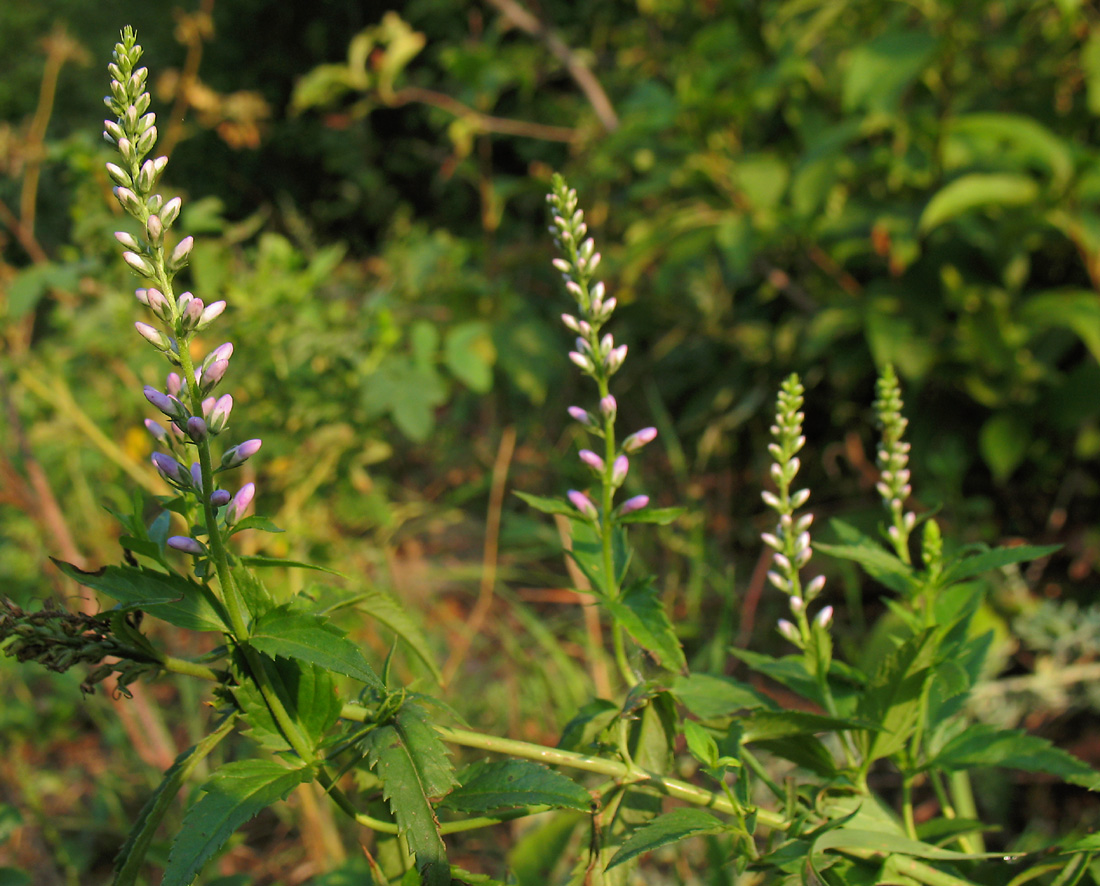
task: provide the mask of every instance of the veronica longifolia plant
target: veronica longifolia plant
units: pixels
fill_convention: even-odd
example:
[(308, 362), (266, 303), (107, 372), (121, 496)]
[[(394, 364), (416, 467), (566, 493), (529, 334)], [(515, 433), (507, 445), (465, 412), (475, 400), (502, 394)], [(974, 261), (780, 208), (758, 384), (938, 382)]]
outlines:
[[(572, 556), (610, 623), (620, 685), (613, 698), (591, 699), (565, 728), (556, 748), (456, 728), (431, 713), (424, 696), (392, 681), (389, 658), (380, 678), (357, 647), (302, 595), (277, 604), (253, 570), (277, 561), (233, 555), (230, 537), (246, 528), (273, 528), (250, 512), (257, 486), (224, 483), (261, 446), (259, 439), (229, 439), (234, 399), (223, 391), (234, 345), (221, 343), (196, 359), (226, 303), (176, 291), (176, 276), (187, 264), (194, 240), (174, 234), (182, 203), (155, 191), (168, 160), (153, 155), (158, 136), (135, 35), (128, 27), (114, 51), (105, 135), (119, 156), (107, 166), (119, 202), (137, 224), (136, 232), (118, 232), (123, 260), (142, 280), (136, 299), (149, 310), (136, 332), (170, 364), (163, 386), (147, 386), (144, 397), (161, 415), (145, 422), (158, 447), (151, 462), (173, 493), (158, 499), (164, 511), (147, 525), (141, 500), (123, 520), (128, 563), (88, 573), (60, 563), (64, 572), (120, 604), (101, 616), (72, 616), (52, 606), (33, 612), (0, 602), (0, 640), (6, 654), (60, 671), (75, 665), (92, 665), (85, 689), (115, 671), (120, 686), (167, 671), (212, 682), (219, 717), (209, 734), (181, 754), (137, 820), (117, 859), (115, 886), (136, 884), (161, 819), (199, 764), (242, 722), (254, 754), (215, 767), (188, 808), (163, 870), (163, 886), (187, 886), (240, 825), (299, 785), (315, 781), (384, 860), (370, 865), (372, 881), (443, 886), (475, 880), (450, 864), (445, 837), (532, 814), (556, 810), (536, 834), (550, 845), (575, 847), (575, 857), (515, 861), (527, 883), (620, 884), (645, 853), (702, 833), (713, 841), (705, 876), (730, 883), (912, 883), (941, 886), (1005, 882), (980, 866), (988, 860), (965, 770), (973, 766), (1024, 768), (1097, 788), (1100, 777), (1082, 762), (1032, 736), (970, 722), (965, 698), (980, 678), (989, 640), (972, 627), (984, 591), (974, 579), (985, 570), (1051, 553), (1052, 548), (948, 549), (934, 520), (926, 519), (918, 567), (910, 560), (909, 535), (922, 519), (906, 507), (911, 491), (899, 383), (889, 368), (878, 384), (880, 490), (890, 516), (886, 546), (837, 520), (831, 524), (839, 544), (810, 544), (809, 491), (794, 484), (801, 466), (804, 390), (795, 375), (780, 387), (771, 447), (773, 490), (763, 494), (778, 521), (762, 538), (773, 553), (769, 582), (786, 597), (779, 632), (800, 654), (777, 658), (736, 648), (730, 652), (757, 673), (754, 683), (690, 670), (654, 575), (631, 576), (630, 523), (671, 523), (680, 510), (652, 507), (646, 493), (623, 491), (638, 479), (630, 461), (657, 436), (652, 426), (618, 435), (619, 404), (610, 388), (628, 353), (607, 330), (617, 303), (596, 275), (601, 261), (574, 192), (556, 175), (548, 197), (557, 268), (575, 307), (561, 319), (575, 339), (567, 357), (595, 385), (591, 404), (568, 409), (592, 443), (577, 453), (591, 484), (554, 499), (521, 494), (532, 505), (569, 521)], [(890, 594), (890, 616), (848, 663), (833, 660), (833, 607), (818, 605), (825, 578), (803, 578), (814, 550), (856, 562)], [(216, 633), (224, 642), (201, 660), (176, 659), (142, 633), (142, 612), (185, 629)], [(351, 605), (386, 622), (438, 674), (425, 643), (389, 600), (379, 614), (357, 596)], [(898, 775), (900, 791), (877, 793), (868, 777), (875, 763)], [(456, 771), (445, 743), (495, 755)], [(1071, 875), (1097, 846), (1087, 840), (1062, 848)], [(935, 820), (918, 826), (915, 809), (922, 792)], [(758, 687), (778, 685), (790, 711)], [(582, 785), (560, 769), (595, 776)]]

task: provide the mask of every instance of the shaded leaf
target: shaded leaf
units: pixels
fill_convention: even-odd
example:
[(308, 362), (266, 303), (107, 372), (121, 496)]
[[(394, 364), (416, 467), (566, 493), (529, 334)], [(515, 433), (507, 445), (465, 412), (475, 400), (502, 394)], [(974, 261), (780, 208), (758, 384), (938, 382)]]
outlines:
[(1062, 545), (1046, 545), (1042, 546), (1023, 545), (1014, 547), (1002, 547), (969, 557), (948, 565), (940, 579), (943, 584), (960, 581), (1004, 566), (1033, 560), (1050, 555), (1060, 549)]
[(343, 632), (320, 616), (293, 609), (291, 604), (283, 604), (269, 611), (254, 624), (247, 642), (256, 649), (268, 655), (292, 658), (315, 664), (365, 683), (375, 689), (383, 689), (382, 683), (366, 661), (357, 645), (345, 637)]
[(541, 806), (587, 811), (592, 807), (592, 797), (585, 789), (564, 775), (535, 762), (524, 760), (504, 760), (474, 763), (459, 774), (459, 785), (446, 798), (443, 805), (457, 811), (470, 813), (510, 807)]
[(605, 599), (601, 601), (616, 619), (630, 634), (636, 642), (652, 654), (659, 663), (670, 670), (679, 671), (686, 669), (686, 663), (681, 646), (651, 578), (647, 577), (631, 584), (619, 600)]
[(705, 720), (729, 716), (741, 710), (761, 708), (773, 709), (777, 706), (771, 699), (751, 686), (728, 677), (699, 673), (686, 674), (674, 677), (671, 688), (673, 695), (692, 713)]
[(276, 761), (253, 759), (228, 763), (216, 771), (202, 787), (204, 794), (185, 814), (180, 832), (173, 843), (161, 886), (188, 886), (205, 863), (221, 848), (236, 829), (271, 804), (286, 797), (293, 788), (313, 778), (312, 768), (306, 766), (289, 770)]
[(946, 185), (932, 197), (921, 214), (918, 227), (921, 232), (925, 233), (969, 211), (995, 206), (1023, 206), (1035, 202), (1039, 196), (1039, 183), (1030, 176), (1019, 174), (985, 173), (970, 173), (956, 179)]
[(81, 584), (103, 593), (125, 604), (136, 604), (148, 614), (179, 627), (192, 630), (229, 632), (228, 619), (221, 604), (208, 588), (178, 575), (160, 572), (156, 570), (123, 566), (108, 566), (94, 572), (86, 572), (62, 561), (52, 560), (61, 571)]
[(704, 810), (693, 808), (681, 808), (662, 815), (634, 831), (612, 858), (606, 868), (610, 869), (641, 854), (692, 836), (721, 833), (730, 830), (730, 826)]
[(396, 599), (382, 591), (368, 590), (354, 599), (356, 608), (368, 614), (391, 630), (409, 645), (412, 650), (427, 667), (438, 684), (442, 684), (443, 676), (435, 660), (428, 642), (420, 628)]

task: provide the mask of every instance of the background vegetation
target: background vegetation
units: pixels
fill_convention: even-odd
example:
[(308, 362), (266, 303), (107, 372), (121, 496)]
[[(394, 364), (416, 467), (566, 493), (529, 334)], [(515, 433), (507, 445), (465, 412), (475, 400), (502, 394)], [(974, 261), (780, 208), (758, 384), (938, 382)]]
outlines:
[[(133, 23), (160, 68), (156, 97), (172, 185), (187, 197), (182, 227), (197, 236), (190, 285), (204, 299), (226, 298), (251, 435), (264, 437), (259, 507), (287, 532), (249, 540), (270, 553), (333, 564), (362, 592), (393, 592), (417, 615), (451, 682), (449, 698), (471, 722), (552, 744), (571, 711), (608, 679), (553, 527), (506, 491), (549, 493), (583, 481), (565, 408), (580, 399), (558, 316), (565, 307), (550, 262), (543, 195), (556, 168), (582, 193), (620, 309), (616, 340), (631, 343), (623, 426), (658, 425), (662, 435), (631, 475), (660, 505), (689, 504), (689, 515), (643, 544), (694, 659), (721, 668), (730, 645), (770, 645), (783, 601), (764, 591), (761, 500), (772, 399), (780, 379), (797, 370), (807, 383), (806, 475), (817, 514), (868, 526), (878, 517), (870, 410), (876, 366), (893, 361), (906, 388), (916, 502), (938, 508), (950, 536), (993, 543), (1017, 538), (1064, 545), (1061, 555), (1001, 580), (984, 620), (998, 632), (1000, 670), (976, 697), (974, 716), (1031, 727), (1097, 765), (1096, 493), (1100, 432), (1100, 15), (1075, 0), (976, 2), (556, 2), (410, 0), (402, 5), (205, 0), (173, 12), (122, 0), (100, 5), (52, 0), (0, 7), (0, 578), (15, 602), (78, 594), (47, 557), (94, 565), (117, 561), (116, 526), (104, 509), (163, 491), (149, 460), (140, 383), (157, 383), (155, 358), (132, 336), (133, 282), (117, 260), (111, 232), (124, 225), (103, 170), (101, 66), (123, 23)], [(77, 883), (102, 877), (136, 807), (196, 727), (174, 712), (196, 709), (186, 686), (165, 682), (127, 702), (81, 701), (76, 680), (27, 673), (3, 661), (0, 691), (0, 882)], [(345, 853), (323, 806), (301, 791), (295, 817), (259, 819), (224, 861), (222, 882), (338, 883)], [(984, 784), (985, 818), (1001, 821), (1005, 846), (1097, 822), (1093, 800), (1022, 780)], [(851, 573), (831, 578), (840, 643), (857, 641), (876, 612), (875, 592)], [(468, 867), (495, 871), (507, 847), (470, 839)], [(110, 765), (125, 736), (142, 736), (146, 768)], [(390, 638), (363, 636), (382, 656)], [(283, 576), (287, 594), (309, 579)]]

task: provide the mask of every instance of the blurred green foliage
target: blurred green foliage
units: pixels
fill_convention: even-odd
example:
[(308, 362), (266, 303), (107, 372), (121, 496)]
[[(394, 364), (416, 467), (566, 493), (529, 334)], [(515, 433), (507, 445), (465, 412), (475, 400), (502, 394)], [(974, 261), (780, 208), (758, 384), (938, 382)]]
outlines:
[[(735, 587), (744, 587), (756, 556), (771, 398), (780, 379), (797, 370), (807, 383), (807, 481), (845, 501), (814, 501), (825, 511), (873, 511), (869, 409), (876, 367), (891, 361), (906, 384), (916, 495), (967, 538), (1067, 542), (1079, 579), (1092, 579), (1100, 432), (1100, 171), (1100, 16), (1076, 0), (691, 2), (687, 0), (527, 4), (548, 31), (531, 34), (510, 3), (412, 0), (399, 4), (200, 2), (172, 17), (154, 4), (53, 1), (0, 5), (0, 379), (0, 578), (16, 600), (72, 591), (45, 561), (64, 551), (63, 530), (90, 563), (116, 562), (113, 528), (101, 505), (126, 506), (135, 482), (160, 493), (148, 457), (141, 384), (157, 382), (154, 357), (131, 332), (133, 282), (117, 260), (111, 233), (124, 224), (101, 168), (108, 151), (95, 138), (105, 85), (83, 65), (106, 55), (126, 21), (170, 71), (154, 95), (172, 150), (169, 180), (186, 196), (183, 227), (197, 236), (190, 284), (205, 301), (227, 298), (240, 424), (266, 440), (258, 476), (264, 507), (288, 533), (263, 540), (270, 553), (319, 561), (424, 602), (475, 587), (492, 470), (503, 428), (516, 425), (519, 443), (509, 485), (536, 493), (564, 486), (555, 458), (571, 451), (565, 408), (580, 396), (565, 361), (560, 298), (546, 246), (544, 194), (553, 168), (583, 192), (619, 310), (618, 340), (630, 342), (624, 421), (661, 426), (665, 458), (636, 466), (659, 504), (692, 503), (694, 516), (667, 530), (646, 558), (661, 563), (682, 617), (699, 621), (700, 655), (718, 655), (731, 640)], [(486, 688), (485, 710), (569, 710), (576, 667), (546, 626), (582, 633), (574, 617), (515, 601), (500, 637), (522, 662), (518, 633), (530, 634), (547, 659), (516, 680), (531, 691), (519, 701), (512, 683)], [(554, 535), (512, 500), (504, 505), (502, 579), (552, 585)], [(444, 624), (452, 614), (443, 601), (426, 618)], [(702, 609), (720, 614), (724, 626), (711, 632)]]

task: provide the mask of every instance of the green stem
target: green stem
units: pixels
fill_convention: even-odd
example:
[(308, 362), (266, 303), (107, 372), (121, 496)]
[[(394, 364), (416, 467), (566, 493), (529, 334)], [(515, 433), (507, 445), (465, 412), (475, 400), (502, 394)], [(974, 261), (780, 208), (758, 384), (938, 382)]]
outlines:
[(214, 682), (221, 682), (222, 678), (217, 671), (204, 665), (171, 656), (164, 656), (160, 663), (163, 669), (170, 672), (194, 677)]

